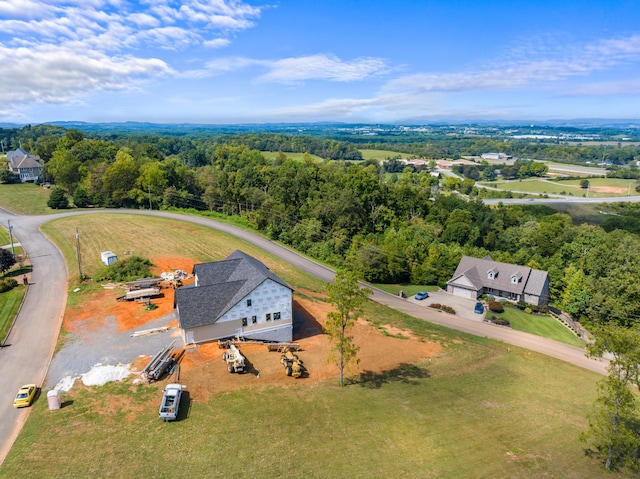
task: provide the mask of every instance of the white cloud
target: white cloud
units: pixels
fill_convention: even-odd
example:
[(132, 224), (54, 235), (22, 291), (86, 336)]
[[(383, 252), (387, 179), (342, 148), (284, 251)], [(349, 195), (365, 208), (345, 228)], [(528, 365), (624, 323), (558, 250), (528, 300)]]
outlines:
[(222, 48), (227, 46), (231, 43), (229, 39), (225, 38), (217, 38), (209, 40), (203, 42), (203, 46), (210, 48)]
[(572, 87), (571, 90), (562, 92), (557, 96), (592, 96), (615, 95), (640, 95), (640, 80), (630, 80), (628, 81), (611, 81), (595, 83), (591, 83)]
[(289, 83), (310, 80), (326, 80), (340, 82), (349, 82), (363, 80), (371, 76), (386, 73), (389, 69), (383, 60), (376, 58), (360, 58), (350, 61), (343, 61), (336, 57), (319, 54), (310, 56), (282, 59), (266, 64), (270, 70), (267, 74), (260, 76), (261, 80), (285, 83)]
[(86, 52), (84, 55), (62, 47), (51, 46), (41, 47), (35, 50), (24, 48), (10, 49), (0, 46), (0, 64), (5, 65), (0, 71), (0, 103), (5, 113), (21, 105), (44, 103), (78, 102), (80, 96), (94, 90), (124, 90), (134, 88), (136, 82), (161, 75), (171, 73), (171, 69), (162, 61), (157, 59), (143, 59), (131, 57), (109, 57), (103, 54)]
[(262, 9), (236, 0), (141, 0), (137, 1), (115, 0), (0, 0), (0, 75), (0, 96), (4, 108), (32, 103), (73, 101), (77, 94), (106, 89), (127, 89), (137, 86), (139, 81), (160, 74), (178, 75), (165, 61), (154, 58), (142, 58), (134, 49), (141, 51), (146, 47), (176, 50), (185, 50), (193, 46), (219, 48), (229, 45), (228, 33), (252, 27), (254, 19), (259, 18)]
[(217, 58), (208, 62), (205, 66), (207, 71), (212, 75), (233, 71), (255, 66), (268, 70), (268, 72), (258, 77), (261, 81), (287, 84), (313, 80), (324, 80), (336, 82), (348, 82), (359, 81), (388, 72), (390, 70), (383, 60), (375, 58), (361, 58), (350, 61), (343, 61), (336, 57), (319, 54), (311, 56), (287, 58), (278, 60), (263, 60), (240, 57), (227, 57)]
[(586, 76), (597, 71), (601, 71), (640, 57), (640, 36), (632, 36), (627, 38), (612, 40), (603, 40), (579, 49), (567, 47), (563, 58), (558, 58), (558, 52), (553, 52), (552, 59), (544, 59), (539, 51), (535, 53), (535, 59), (522, 59), (504, 63), (497, 63), (484, 70), (450, 73), (419, 73), (398, 78), (387, 83), (383, 90), (387, 92), (405, 92), (412, 91), (417, 94), (424, 92), (502, 91), (512, 91), (524, 88), (547, 89), (551, 88), (553, 83), (575, 76)]

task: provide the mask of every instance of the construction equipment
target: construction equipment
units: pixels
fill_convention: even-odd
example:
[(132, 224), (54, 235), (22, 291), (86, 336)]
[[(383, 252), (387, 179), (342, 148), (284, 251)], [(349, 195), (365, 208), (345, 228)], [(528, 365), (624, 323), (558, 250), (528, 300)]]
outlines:
[(305, 375), (307, 371), (303, 363), (295, 353), (287, 345), (281, 349), (281, 362), (285, 368), (285, 370), (287, 375), (295, 378), (299, 378)]
[(246, 371), (245, 359), (238, 348), (230, 342), (226, 342), (226, 347), (228, 347), (228, 350), (222, 353), (222, 360), (227, 363), (227, 368), (230, 373), (245, 373)]
[(158, 380), (161, 377), (175, 364), (175, 357), (171, 355), (175, 341), (175, 339), (171, 344), (165, 347), (159, 352), (154, 357), (143, 370), (142, 374), (147, 380), (152, 381)]

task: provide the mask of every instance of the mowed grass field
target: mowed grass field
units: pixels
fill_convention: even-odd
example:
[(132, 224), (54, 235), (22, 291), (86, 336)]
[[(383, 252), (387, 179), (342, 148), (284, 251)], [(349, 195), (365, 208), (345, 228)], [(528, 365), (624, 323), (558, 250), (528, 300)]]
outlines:
[(383, 160), (387, 158), (405, 157), (406, 154), (398, 152), (387, 150), (365, 149), (360, 149), (364, 160)]
[[(55, 412), (47, 411), (46, 390), (33, 407), (21, 434), (0, 469), (1, 479), (26, 476), (56, 478), (113, 477), (117, 478), (232, 477), (375, 478), (398, 477), (471, 478), (490, 477), (529, 478), (600, 478), (603, 474), (599, 464), (586, 456), (577, 436), (587, 427), (586, 416), (594, 400), (598, 375), (548, 357), (426, 323), (375, 303), (365, 309), (365, 317), (373, 323), (408, 328), (424, 341), (438, 341), (443, 349), (438, 355), (379, 374), (350, 377), (347, 386), (339, 389), (335, 380), (317, 383), (305, 380), (293, 381), (286, 388), (256, 387), (230, 392), (221, 390), (207, 399), (193, 397), (185, 401), (178, 422), (167, 423), (157, 420), (158, 385), (135, 385), (128, 381), (97, 387), (76, 387), (63, 396), (65, 407)], [(61, 219), (44, 226), (45, 232), (57, 241), (69, 262), (69, 272), (74, 273), (75, 227), (80, 229), (83, 260), (87, 273), (100, 265), (99, 252), (108, 248), (119, 254), (128, 249), (147, 257), (177, 255), (203, 261), (221, 258), (238, 248), (255, 255), (298, 290), (324, 291), (324, 284), (239, 241), (206, 228), (171, 220), (122, 214), (100, 214)]]
[(1, 207), (17, 215), (31, 215), (50, 214), (60, 211), (51, 209), (46, 205), (52, 190), (30, 183), (22, 184), (0, 184), (0, 203)]
[[(539, 178), (531, 178), (531, 179), (508, 181), (482, 182), (482, 184), (509, 191), (514, 191), (525, 192), (533, 194), (560, 194), (578, 196), (587, 196), (587, 189), (579, 188), (580, 180), (551, 181)], [(588, 197), (602, 197), (625, 196), (629, 194), (636, 195), (635, 189), (635, 181), (622, 179), (609, 178), (589, 178), (590, 186), (588, 193)], [(599, 191), (593, 187), (600, 188), (613, 188), (618, 190), (609, 192)]]
[(638, 195), (635, 189), (636, 181), (616, 178), (589, 178), (589, 191), (580, 187), (580, 180), (569, 180), (553, 181), (542, 178), (529, 178), (524, 180), (481, 182), (482, 184), (507, 191), (519, 191), (538, 195), (547, 194), (557, 194), (577, 196), (589, 196), (589, 198), (601, 198), (617, 196)]
[[(303, 157), (304, 153), (294, 152), (283, 152), (286, 156), (286, 157), (296, 161), (301, 161)], [(276, 159), (279, 153), (280, 152), (261, 151), (261, 154), (265, 157), (269, 159)], [(309, 154), (310, 157), (317, 161), (321, 162), (325, 161), (325, 159), (317, 155)]]
[(510, 321), (511, 327), (513, 329), (533, 334), (569, 344), (578, 347), (584, 347), (584, 343), (578, 337), (559, 321), (549, 316), (529, 314), (523, 311), (513, 307), (506, 307), (503, 314), (497, 314), (487, 311), (487, 315), (495, 315)]

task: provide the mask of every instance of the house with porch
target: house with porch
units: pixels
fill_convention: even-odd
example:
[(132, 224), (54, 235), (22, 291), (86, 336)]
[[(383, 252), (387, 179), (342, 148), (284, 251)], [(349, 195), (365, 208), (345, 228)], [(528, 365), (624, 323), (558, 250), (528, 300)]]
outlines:
[(10, 151), (6, 154), (8, 161), (8, 167), (10, 171), (19, 177), (22, 183), (29, 182), (36, 182), (41, 175), (43, 166), (39, 156), (33, 155), (19, 147), (17, 150)]
[(547, 272), (524, 266), (494, 261), (490, 256), (481, 259), (468, 256), (463, 256), (451, 280), (447, 281), (447, 292), (457, 296), (475, 299), (483, 295), (492, 295), (499, 298), (505, 298), (514, 302), (523, 301), (527, 303), (539, 306), (546, 305), (550, 301), (549, 294), (549, 280)]
[(194, 283), (178, 288), (175, 295), (174, 306), (185, 344), (192, 344), (233, 337), (258, 340), (285, 342), (293, 340), (293, 289), (283, 280), (269, 270), (263, 263), (241, 251), (237, 250), (223, 261), (195, 264), (192, 272), (195, 278)]

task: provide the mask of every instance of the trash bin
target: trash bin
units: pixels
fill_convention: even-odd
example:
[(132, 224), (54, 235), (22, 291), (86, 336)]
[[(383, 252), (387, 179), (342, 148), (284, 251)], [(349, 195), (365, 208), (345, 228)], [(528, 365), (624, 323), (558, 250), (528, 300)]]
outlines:
[(51, 411), (56, 410), (61, 408), (60, 394), (60, 390), (55, 389), (50, 391), (47, 394), (47, 399), (50, 412)]

